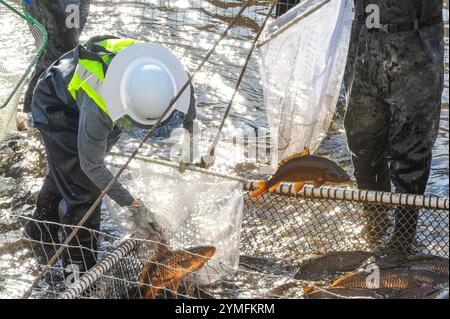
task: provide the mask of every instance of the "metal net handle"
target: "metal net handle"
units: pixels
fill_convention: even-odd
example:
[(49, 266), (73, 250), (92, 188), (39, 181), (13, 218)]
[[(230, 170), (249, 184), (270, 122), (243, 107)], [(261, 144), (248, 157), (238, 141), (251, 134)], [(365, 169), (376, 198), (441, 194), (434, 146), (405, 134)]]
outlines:
[[(294, 191), (293, 184), (281, 184), (273, 193), (286, 196), (295, 197), (300, 197), (312, 199), (319, 199), (345, 201), (364, 203), (379, 204), (409, 207), (435, 209), (449, 210), (449, 198), (447, 197), (432, 195), (423, 195), (400, 193), (385, 192), (365, 190), (334, 187), (325, 187), (315, 188), (311, 186), (305, 186), (299, 194)], [(258, 181), (248, 181), (244, 186), (246, 190), (251, 191), (258, 189)]]
[(26, 8), (25, 0), (22, 2), (22, 6), (23, 12), (21, 12), (16, 8), (5, 1), (7, 0), (0, 0), (0, 4), (2, 4), (6, 7), (24, 20), (32, 26), (35, 26), (42, 32), (43, 38), (41, 43), (37, 50), (37, 52), (35, 56), (28, 66), (11, 92), (5, 100), (0, 106), (0, 110), (7, 106), (14, 96), (19, 89), (21, 85), (37, 62), (42, 55), (47, 45), (48, 39), (48, 34), (44, 26), (41, 24), (29, 14)]
[[(295, 192), (292, 184), (282, 184), (276, 190), (271, 193), (292, 197), (298, 197), (314, 199), (322, 199), (346, 201), (366, 203), (407, 206), (419, 208), (424, 208), (448, 210), (450, 207), (449, 198), (440, 196), (408, 194), (385, 192), (334, 187), (325, 187), (315, 188), (311, 186), (305, 186), (303, 190), (299, 193)], [(217, 177), (240, 182), (244, 184), (244, 190), (249, 191), (256, 190), (258, 181), (250, 180), (242, 177), (216, 172), (198, 167), (196, 165), (190, 164), (185, 167), (186, 170)], [(172, 162), (141, 155), (137, 155), (135, 158), (142, 161), (158, 165), (179, 169), (179, 164)], [(126, 153), (111, 152), (110, 155), (118, 157), (129, 157)]]
[(84, 292), (101, 278), (101, 276), (111, 269), (114, 265), (118, 264), (120, 260), (126, 257), (132, 250), (136, 248), (137, 242), (133, 240), (126, 240), (121, 244), (112, 252), (107, 254), (108, 255), (104, 259), (85, 274), (71, 286), (66, 289), (57, 299), (75, 299), (82, 295)]

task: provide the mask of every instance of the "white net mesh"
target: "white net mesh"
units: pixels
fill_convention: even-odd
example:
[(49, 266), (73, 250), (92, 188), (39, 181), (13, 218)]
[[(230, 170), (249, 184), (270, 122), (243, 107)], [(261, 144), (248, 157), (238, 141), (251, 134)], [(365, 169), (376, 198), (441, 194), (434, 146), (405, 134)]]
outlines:
[(339, 95), (347, 57), (351, 28), (353, 1), (345, 0), (332, 0), (316, 11), (288, 28), (277, 36), (273, 37), (276, 32), (290, 24), (298, 17), (304, 15), (308, 10), (324, 1), (311, 0), (302, 2), (269, 26), (266, 35), (267, 42), (261, 47), (261, 70), (264, 87), (264, 95), (267, 108), (268, 121), (273, 139), (278, 137), (278, 156), (282, 158), (302, 150), (306, 145), (314, 152), (325, 136), (334, 114)]
[[(208, 245), (216, 247), (214, 262), (209, 264), (210, 268), (202, 269), (197, 275), (197, 280), (204, 284), (213, 282), (227, 275), (221, 269), (233, 270), (238, 268), (239, 258), (239, 245), (243, 210), (242, 183), (197, 173), (188, 173), (182, 174), (175, 169), (152, 164), (136, 160), (132, 163), (127, 175), (123, 179), (130, 189), (136, 190), (138, 195), (152, 210), (156, 215), (159, 222), (166, 231), (169, 246), (174, 249), (180, 249)], [(125, 233), (132, 233), (139, 230), (131, 223), (125, 224), (124, 221), (130, 221), (128, 208), (122, 209), (108, 199), (105, 207), (110, 213), (114, 222), (120, 225)], [(225, 266), (225, 268), (219, 267), (219, 263)]]

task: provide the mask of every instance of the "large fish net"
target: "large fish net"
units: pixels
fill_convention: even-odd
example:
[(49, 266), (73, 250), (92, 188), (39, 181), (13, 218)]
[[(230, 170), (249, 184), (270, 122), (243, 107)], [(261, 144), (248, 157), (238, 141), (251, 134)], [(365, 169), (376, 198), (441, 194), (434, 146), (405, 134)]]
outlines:
[(13, 135), (16, 131), (16, 119), (17, 109), (26, 79), (37, 61), (38, 57), (42, 54), (45, 48), (47, 40), (47, 34), (44, 27), (31, 17), (26, 10), (25, 3), (23, 6), (16, 4), (18, 1), (1, 0), (0, 3), (0, 56), (2, 57), (0, 61), (0, 141)]
[(353, 1), (347, 0), (324, 1), (319, 0), (302, 1), (299, 5), (291, 9), (270, 25), (265, 33), (265, 38), (260, 42), (261, 64), (261, 72), (264, 89), (264, 97), (267, 110), (267, 116), (272, 138), (276, 138), (277, 149), (279, 158), (285, 158), (302, 150), (306, 146), (314, 153), (325, 137), (334, 115), (339, 96), (345, 68), (350, 39), (353, 11)]
[[(449, 257), (449, 199), (441, 197), (386, 193), (327, 187), (317, 189), (308, 186), (299, 194), (294, 194), (291, 185), (285, 183), (273, 193), (264, 194), (257, 199), (250, 197), (256, 183), (248, 181), (242, 191), (244, 205), (239, 245), (240, 260), (238, 267), (213, 256), (201, 272), (193, 272), (182, 280), (180, 288), (174, 292), (169, 286), (162, 289), (157, 298), (304, 298), (303, 286), (311, 286), (321, 290), (325, 288), (310, 279), (294, 279), (302, 263), (323, 253), (363, 251), (378, 256), (404, 254)], [(52, 268), (39, 288), (35, 289), (33, 296), (39, 298), (143, 298), (139, 276), (155, 247), (153, 241), (124, 238), (103, 229), (99, 232), (91, 231), (102, 243), (98, 252), (101, 257), (97, 265), (67, 288), (63, 285), (61, 270), (57, 264)], [(418, 223), (413, 242), (400, 242), (392, 241), (396, 221), (401, 214), (411, 214), (411, 222), (418, 212)], [(387, 218), (389, 223), (370, 235), (365, 230), (370, 223), (384, 224)], [(335, 278), (318, 270), (317, 274), (325, 282), (331, 283)], [(192, 237), (192, 231), (185, 230), (180, 236)], [(36, 241), (33, 246), (35, 250), (44, 243)], [(402, 224), (403, 231), (407, 232), (411, 225)], [(45, 229), (50, 225), (40, 221), (41, 229)], [(348, 298), (331, 293), (329, 297)], [(23, 221), (31, 219), (24, 217), (19, 217)], [(58, 248), (58, 243), (49, 245)], [(35, 270), (38, 265), (32, 265)]]

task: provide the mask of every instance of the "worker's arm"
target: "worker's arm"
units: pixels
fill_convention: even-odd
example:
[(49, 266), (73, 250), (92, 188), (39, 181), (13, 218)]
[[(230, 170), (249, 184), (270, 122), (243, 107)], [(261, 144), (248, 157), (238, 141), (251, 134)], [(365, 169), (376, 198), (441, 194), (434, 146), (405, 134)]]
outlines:
[[(113, 128), (113, 124), (111, 120), (84, 92), (79, 92), (77, 100), (80, 111), (79, 123), (78, 150), (81, 168), (88, 177), (100, 190), (104, 190), (113, 178), (112, 174), (105, 165), (104, 160), (106, 153), (108, 141), (108, 137)], [(115, 202), (121, 206), (129, 206), (134, 203), (134, 199), (128, 191), (117, 181), (108, 193), (108, 194)]]

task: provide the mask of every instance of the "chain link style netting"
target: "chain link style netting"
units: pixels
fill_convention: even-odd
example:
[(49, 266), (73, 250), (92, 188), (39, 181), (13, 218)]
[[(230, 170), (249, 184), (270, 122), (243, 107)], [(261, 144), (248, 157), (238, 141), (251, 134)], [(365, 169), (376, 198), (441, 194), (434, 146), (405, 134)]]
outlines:
[(47, 40), (47, 34), (44, 27), (35, 21), (27, 12), (25, 8), (12, 1), (6, 0), (0, 1), (0, 55), (2, 58), (0, 61), (0, 141), (13, 134), (16, 130), (16, 116), (17, 108), (27, 76), (31, 71), (35, 64), (38, 58), (43, 52), (45, 48)]
[[(403, 258), (419, 259), (412, 270), (424, 267), (422, 276), (432, 276), (428, 269), (428, 264), (420, 265), (420, 259), (437, 258), (445, 265), (437, 270), (442, 276), (435, 275), (433, 283), (437, 286), (428, 286), (437, 294), (448, 285), (449, 202), (447, 198), (382, 193), (336, 188), (315, 189), (308, 186), (300, 195), (293, 195), (290, 185), (283, 185), (274, 193), (266, 194), (256, 199), (250, 196), (254, 183), (248, 183), (243, 195), (245, 203), (240, 245), (240, 263), (237, 269), (216, 261), (214, 255), (201, 273), (193, 271), (182, 278), (180, 287), (175, 290), (169, 286), (163, 287), (156, 298), (306, 298), (305, 289), (318, 289), (325, 298), (355, 298), (374, 297), (362, 295), (363, 289), (357, 290), (352, 296), (350, 290), (329, 289), (330, 284), (350, 271), (355, 271), (372, 263), (379, 264), (382, 268), (384, 257), (392, 260), (388, 269), (402, 269), (401, 282), (390, 284), (397, 288), (411, 288)], [(156, 242), (149, 240), (125, 239), (103, 231), (98, 232), (90, 231), (102, 244), (97, 252), (100, 262), (81, 278), (69, 277), (70, 282), (75, 282), (67, 289), (60, 266), (55, 264), (34, 294), (34, 298), (142, 298), (148, 285), (141, 284), (139, 276), (147, 262), (154, 263), (159, 267), (172, 267), (157, 260), (149, 261), (154, 252)], [(32, 243), (32, 252), (37, 255), (43, 266), (59, 244), (40, 241)], [(396, 231), (406, 235), (414, 227), (415, 213), (419, 213), (416, 235), (392, 240)], [(52, 225), (39, 221), (43, 233)], [(326, 258), (309, 269), (309, 264), (317, 258)], [(412, 224), (397, 224), (409, 219)], [(5, 243), (13, 239), (4, 237), (1, 241)], [(69, 232), (74, 228), (66, 225), (65, 230)], [(393, 289), (398, 293), (404, 289)], [(33, 264), (32, 269), (40, 268)]]

